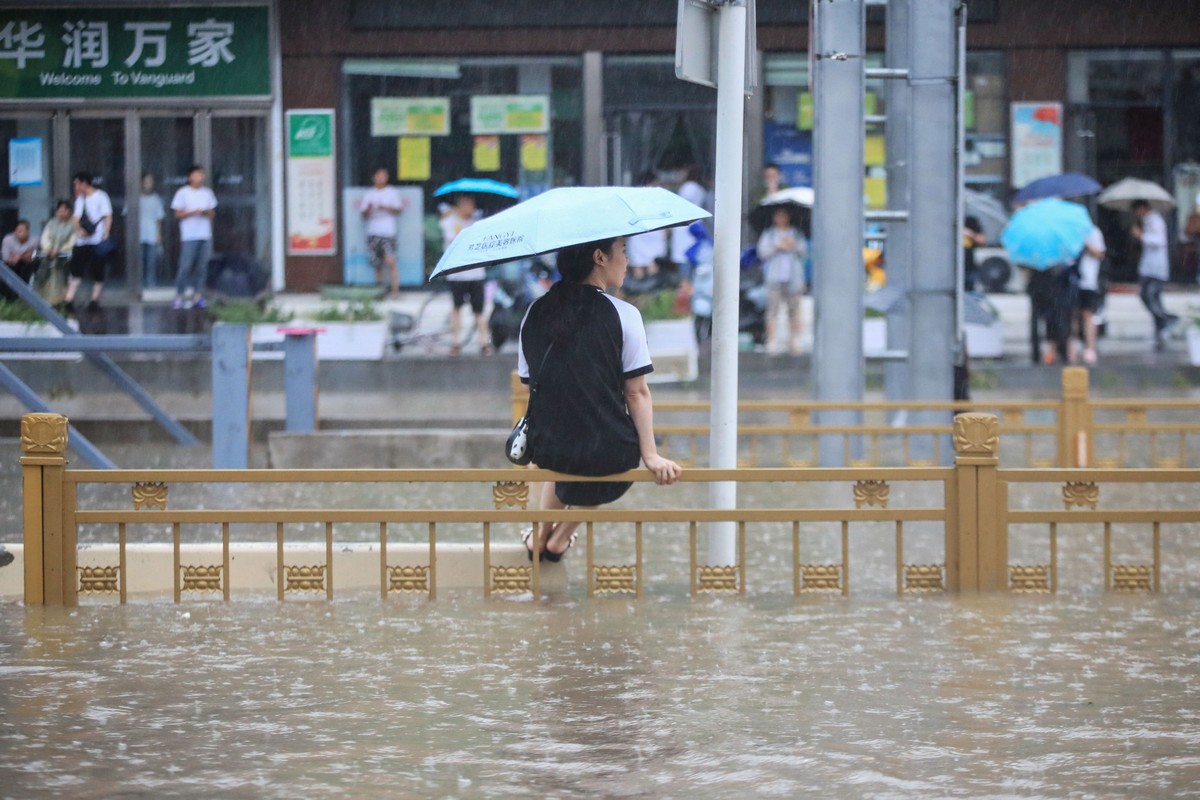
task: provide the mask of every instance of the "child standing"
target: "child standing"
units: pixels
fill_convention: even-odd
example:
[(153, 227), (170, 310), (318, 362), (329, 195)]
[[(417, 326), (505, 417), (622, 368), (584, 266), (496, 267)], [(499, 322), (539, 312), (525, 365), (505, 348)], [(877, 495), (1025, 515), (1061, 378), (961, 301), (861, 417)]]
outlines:
[(776, 336), (778, 315), (781, 305), (786, 306), (789, 324), (787, 343), (787, 350), (794, 355), (799, 353), (799, 338), (801, 326), (800, 299), (805, 290), (804, 261), (807, 255), (807, 240), (792, 224), (788, 208), (781, 207), (773, 213), (771, 226), (764, 230), (757, 243), (757, 254), (763, 265), (764, 277), (768, 290), (766, 330), (768, 352), (778, 352)]

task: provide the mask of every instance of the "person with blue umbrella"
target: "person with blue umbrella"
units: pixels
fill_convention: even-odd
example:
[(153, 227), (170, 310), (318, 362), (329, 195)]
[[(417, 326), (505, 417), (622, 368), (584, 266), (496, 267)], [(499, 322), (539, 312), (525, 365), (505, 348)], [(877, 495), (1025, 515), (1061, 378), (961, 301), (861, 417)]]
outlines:
[[(1033, 362), (1050, 364), (1069, 361), (1070, 322), (1075, 302), (1076, 272), (1074, 268), (1094, 225), (1086, 208), (1078, 204), (1051, 197), (1035, 201), (1021, 208), (1012, 216), (1001, 235), (1001, 242), (1009, 252), (1009, 258), (1027, 271), (1027, 289), (1031, 302), (1031, 341)], [(1050, 346), (1043, 353), (1041, 349), (1039, 325), (1044, 325)]]

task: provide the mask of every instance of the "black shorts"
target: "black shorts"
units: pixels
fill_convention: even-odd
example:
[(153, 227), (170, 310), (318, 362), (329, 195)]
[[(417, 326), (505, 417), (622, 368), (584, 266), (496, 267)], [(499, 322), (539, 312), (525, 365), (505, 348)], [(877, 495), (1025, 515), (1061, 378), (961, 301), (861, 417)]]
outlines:
[(560, 481), (555, 483), (555, 494), (564, 505), (589, 507), (603, 505), (620, 499), (633, 485), (629, 482), (568, 482)]
[(483, 311), (484, 305), (484, 281), (448, 281), (451, 288), (454, 309), (458, 308), (469, 301), (473, 312), (480, 315)]
[(1084, 311), (1095, 312), (1101, 307), (1103, 301), (1103, 297), (1101, 293), (1096, 291), (1080, 289), (1078, 295), (1078, 308)]
[(102, 283), (105, 278), (108, 257), (101, 257), (97, 255), (95, 245), (76, 245), (73, 250), (69, 266), (69, 275), (74, 278), (90, 280), (97, 283)]

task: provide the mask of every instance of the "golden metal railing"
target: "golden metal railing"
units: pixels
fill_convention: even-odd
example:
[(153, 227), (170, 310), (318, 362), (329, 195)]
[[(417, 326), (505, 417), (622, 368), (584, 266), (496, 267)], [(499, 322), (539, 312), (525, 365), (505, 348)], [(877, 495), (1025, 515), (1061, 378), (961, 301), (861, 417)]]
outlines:
[[(728, 509), (666, 508), (612, 508), (541, 511), (529, 509), (530, 482), (589, 480), (542, 471), (474, 470), (66, 470), (67, 419), (55, 414), (30, 414), (22, 419), (22, 438), (25, 511), (25, 598), (29, 604), (75, 605), (80, 595), (115, 593), (125, 603), (129, 578), (127, 529), (129, 525), (170, 527), (174, 597), (177, 603), (189, 592), (218, 592), (228, 601), (231, 593), (230, 525), (267, 524), (275, 527), (275, 590), (279, 601), (294, 593), (320, 592), (334, 598), (336, 526), (369, 524), (379, 529), (378, 569), (380, 597), (402, 592), (437, 596), (439, 526), (477, 525), (482, 538), (482, 593), (541, 592), (541, 564), (496, 564), (492, 558), (493, 526), (567, 520), (583, 522), (588, 595), (622, 593), (642, 597), (645, 587), (644, 525), (687, 526), (689, 541), (689, 593), (747, 593), (747, 528), (791, 530), (790, 575), (793, 593), (850, 592), (849, 538), (854, 527), (867, 523), (890, 523), (895, 533), (896, 592), (1056, 591), (1058, 587), (1057, 536), (1061, 524), (1100, 523), (1105, 526), (1105, 588), (1158, 590), (1161, 585), (1160, 526), (1200, 523), (1200, 497), (1178, 510), (1160, 508), (1150, 489), (1164, 482), (1200, 485), (1200, 470), (998, 470), (999, 419), (987, 414), (959, 414), (954, 423), (954, 467), (687, 470), (683, 483), (736, 482), (745, 488), (764, 483), (841, 484), (847, 492), (844, 506)], [(167, 508), (170, 486), (189, 484), (473, 484), (486, 490), (492, 508)], [(1152, 565), (1112, 565), (1112, 524), (1152, 525), (1154, 556)], [(1049, 524), (1049, 564), (1011, 565), (1008, 544), (1010, 525)], [(735, 564), (704, 564), (697, 555), (698, 527), (708, 523), (731, 523), (738, 533)], [(116, 527), (117, 563), (78, 568), (78, 530), (83, 525)], [(626, 524), (634, 527), (633, 563), (601, 564), (595, 562), (596, 525)], [(286, 525), (323, 525), (324, 564), (290, 564), (285, 555)], [(183, 564), (182, 526), (220, 525), (221, 563)], [(905, 563), (905, 523), (940, 527), (943, 556), (933, 564)], [(428, 556), (417, 563), (393, 563), (388, 554), (392, 525), (423, 527)], [(1037, 484), (1060, 486), (1065, 510), (1012, 509), (1008, 500), (1010, 487)], [(804, 531), (840, 527), (841, 558), (828, 563), (808, 563), (801, 557)], [(78, 505), (79, 486), (127, 486), (131, 503), (121, 508), (85, 508)], [(1134, 496), (1152, 507), (1098, 510), (1100, 483), (1139, 484)], [(924, 503), (895, 507), (896, 486), (932, 486), (934, 505), (926, 488)], [(652, 481), (644, 470), (599, 480)]]
[[(954, 415), (962, 413), (985, 413), (997, 415), (1012, 465), (1035, 468), (1096, 466), (1106, 468), (1138, 466), (1172, 468), (1200, 465), (1200, 400), (1094, 400), (1089, 397), (1089, 373), (1084, 367), (1063, 368), (1060, 398), (1052, 400), (985, 402), (875, 402), (841, 403), (807, 401), (739, 402), (739, 467), (816, 466), (820, 437), (839, 438), (843, 463), (852, 466), (925, 466), (942, 463), (943, 445), (952, 433)], [(708, 402), (655, 402), (656, 432), (660, 439), (660, 451), (687, 466), (699, 466), (707, 460)], [(821, 412), (848, 412), (860, 413), (863, 422), (856, 424), (822, 425)], [(513, 373), (512, 398), (514, 421), (524, 412), (526, 392)], [(921, 424), (891, 423), (889, 418), (908, 415)], [(931, 415), (941, 414), (945, 421), (929, 423)]]

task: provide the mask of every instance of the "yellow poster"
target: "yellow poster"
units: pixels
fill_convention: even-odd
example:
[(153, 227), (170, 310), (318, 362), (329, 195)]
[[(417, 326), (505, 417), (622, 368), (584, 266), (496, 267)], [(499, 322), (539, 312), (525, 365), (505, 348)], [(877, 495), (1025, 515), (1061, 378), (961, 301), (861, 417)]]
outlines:
[(429, 180), (431, 173), (431, 141), (429, 137), (410, 136), (398, 137), (398, 180), (420, 181)]
[(520, 151), (521, 165), (525, 171), (545, 171), (548, 165), (546, 136), (535, 134), (521, 135)]
[(869, 167), (874, 166), (884, 166), (886, 158), (885, 141), (885, 137), (881, 135), (866, 135), (864, 145), (864, 158), (865, 166)]
[(476, 172), (492, 172), (499, 171), (501, 163), (500, 152), (500, 140), (498, 135), (474, 136), (473, 157), (473, 165)]
[(886, 182), (886, 178), (880, 178), (868, 177), (864, 179), (864, 191), (867, 207), (874, 209), (881, 209), (886, 207), (887, 203)]

